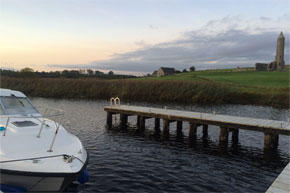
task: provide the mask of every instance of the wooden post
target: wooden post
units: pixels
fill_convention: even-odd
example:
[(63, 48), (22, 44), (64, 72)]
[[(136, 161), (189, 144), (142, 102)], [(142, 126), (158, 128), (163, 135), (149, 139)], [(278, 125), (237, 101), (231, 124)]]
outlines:
[(196, 141), (197, 126), (198, 125), (194, 123), (190, 123), (189, 126), (190, 126), (189, 129), (189, 141), (191, 145), (195, 143)]
[(239, 129), (234, 129), (233, 127), (232, 132), (232, 139), (233, 143), (238, 143), (238, 141)]
[(182, 128), (183, 124), (182, 121), (177, 121), (177, 135), (180, 135), (182, 132)]
[(169, 137), (169, 127), (170, 121), (166, 119), (163, 119), (163, 135), (165, 139), (168, 139)]
[(112, 113), (108, 111), (107, 112), (107, 124), (108, 128), (112, 128)]
[(277, 148), (278, 146), (278, 144), (279, 136), (274, 134), (268, 133), (264, 133), (264, 149), (270, 149), (268, 150), (272, 149), (273, 150)]
[(227, 145), (228, 141), (228, 128), (222, 127), (220, 127), (220, 131), (219, 140), (220, 144)]
[(137, 129), (140, 129), (140, 121), (141, 117), (139, 116), (137, 116)]
[(127, 127), (128, 115), (122, 114), (120, 114), (120, 128), (123, 130), (127, 129)]
[(273, 136), (274, 140), (273, 138), (274, 142), (274, 147), (276, 150), (279, 144), (279, 135), (275, 135)]
[(146, 120), (144, 116), (141, 116), (140, 119), (140, 125), (139, 130), (140, 128), (140, 134), (144, 134), (145, 130), (145, 122)]
[(155, 134), (159, 135), (160, 133), (160, 118), (155, 118), (155, 125), (154, 130), (155, 128)]
[(203, 127), (203, 138), (208, 137), (208, 125), (204, 124)]

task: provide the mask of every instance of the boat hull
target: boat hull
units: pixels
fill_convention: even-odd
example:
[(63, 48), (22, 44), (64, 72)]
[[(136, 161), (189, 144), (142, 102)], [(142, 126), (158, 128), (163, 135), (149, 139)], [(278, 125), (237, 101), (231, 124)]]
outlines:
[(53, 174), (53, 175), (49, 173), (27, 173), (29, 172), (22, 173), (17, 171), (17, 172), (1, 170), (0, 178), (1, 184), (13, 185), (26, 188), (28, 192), (57, 192), (64, 191), (68, 185), (69, 185), (77, 178), (78, 174)]
[(72, 182), (76, 180), (79, 175), (85, 170), (89, 160), (89, 156), (87, 153), (87, 158), (85, 163), (80, 171), (76, 173), (48, 173), (34, 172), (30, 172), (24, 171), (26, 172), (12, 170), (0, 169), (0, 184), (11, 185), (22, 187), (27, 189), (28, 192), (61, 192), (65, 190)]

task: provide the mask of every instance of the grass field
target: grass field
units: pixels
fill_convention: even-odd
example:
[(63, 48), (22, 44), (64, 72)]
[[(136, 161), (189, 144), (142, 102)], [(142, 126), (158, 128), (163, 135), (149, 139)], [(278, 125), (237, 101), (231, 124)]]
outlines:
[(106, 80), (94, 78), (82, 78), (78, 79), (62, 78), (16, 78), (1, 76), (1, 87), (22, 91), (29, 96), (51, 98), (97, 99), (107, 99), (118, 96), (123, 101), (127, 102), (136, 101), (141, 102), (164, 103), (195, 104), (205, 105), (228, 104), (240, 104), (263, 105), (282, 108), (289, 108), (289, 94), (290, 90), (289, 81), (289, 70), (282, 72), (263, 72), (245, 71), (223, 70), (212, 70), (181, 73), (172, 76), (139, 78), (135, 79)]
[(143, 79), (158, 80), (181, 80), (204, 81), (212, 81), (231, 84), (245, 86), (256, 87), (279, 88), (289, 88), (289, 68), (282, 72), (276, 72), (266, 71), (256, 72), (252, 70), (250, 71), (236, 71), (228, 69), (226, 70), (208, 70), (192, 72), (187, 72), (169, 76), (157, 77), (141, 78)]

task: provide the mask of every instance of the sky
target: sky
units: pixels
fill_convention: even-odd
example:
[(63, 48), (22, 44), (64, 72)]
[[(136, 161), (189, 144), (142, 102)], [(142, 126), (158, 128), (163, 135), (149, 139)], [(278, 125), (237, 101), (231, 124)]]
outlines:
[(282, 30), (285, 37), (285, 62), (289, 64), (290, 12), (290, 5), (289, 0), (245, 0), (241, 1), (233, 0), (0, 0), (0, 67), (18, 70), (27, 67), (40, 71), (51, 71), (69, 69), (91, 69), (107, 72), (111, 70), (117, 73), (141, 75), (152, 72), (162, 66), (167, 67), (173, 67), (178, 70), (195, 66), (197, 70), (216, 68), (253, 67), (256, 62), (263, 62), (267, 63), (273, 61), (275, 57), (277, 38)]

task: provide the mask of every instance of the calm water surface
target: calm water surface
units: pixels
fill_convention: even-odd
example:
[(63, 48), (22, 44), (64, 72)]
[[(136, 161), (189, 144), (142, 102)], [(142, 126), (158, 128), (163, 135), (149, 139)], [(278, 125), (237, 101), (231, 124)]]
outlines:
[[(265, 192), (273, 181), (283, 169), (289, 161), (289, 136), (280, 136), (278, 150), (270, 156), (263, 152), (263, 133), (241, 130), (239, 136), (239, 144), (235, 147), (231, 142), (231, 134), (229, 138), (229, 144), (226, 152), (220, 149), (218, 143), (219, 127), (209, 126), (209, 135), (208, 139), (202, 139), (202, 131), (198, 128), (198, 143), (193, 147), (187, 143), (188, 123), (183, 124), (183, 136), (177, 137), (175, 127), (176, 123), (170, 123), (170, 137), (169, 142), (153, 136), (154, 119), (146, 120), (146, 131), (145, 136), (138, 136), (135, 132), (136, 117), (129, 117), (130, 126), (127, 132), (122, 132), (118, 130), (117, 124), (119, 120), (118, 116), (112, 117), (116, 127), (110, 130), (105, 127), (106, 114), (102, 108), (109, 103), (105, 101), (92, 101), (58, 100), (34, 98), (32, 102), (38, 106), (46, 106), (58, 108), (65, 110), (63, 125), (72, 133), (79, 137), (90, 154), (90, 161), (88, 167), (90, 179), (86, 185), (72, 185), (68, 191), (83, 192)], [(213, 112), (230, 115), (286, 121), (289, 117), (289, 110), (281, 110), (268, 107), (243, 106), (239, 105), (213, 106), (183, 106), (167, 105), (167, 108), (201, 112)], [(159, 105), (135, 103), (134, 105), (164, 107)]]

